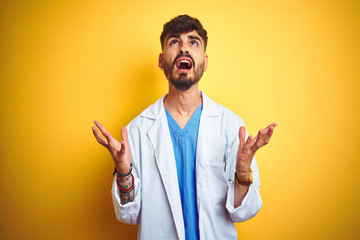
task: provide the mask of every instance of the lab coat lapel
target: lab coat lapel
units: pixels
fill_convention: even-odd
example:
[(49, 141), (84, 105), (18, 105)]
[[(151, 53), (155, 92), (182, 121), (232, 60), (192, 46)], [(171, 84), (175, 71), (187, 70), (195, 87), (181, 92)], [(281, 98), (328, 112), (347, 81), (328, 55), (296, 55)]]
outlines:
[[(199, 214), (201, 210), (200, 202), (201, 203), (200, 199), (202, 199), (203, 187), (204, 182), (206, 178), (206, 172), (205, 170), (207, 165), (208, 159), (208, 152), (210, 151), (211, 147), (209, 141), (209, 134), (211, 135), (212, 130), (209, 126), (208, 120), (206, 115), (202, 114), (200, 119), (200, 123), (199, 127), (197, 144), (196, 157), (196, 181), (197, 203)], [(201, 221), (201, 219), (198, 220)]]
[(186, 235), (185, 234), (181, 202), (178, 184), (177, 172), (176, 167), (175, 158), (173, 148), (172, 141), (169, 130), (165, 111), (163, 105), (163, 99), (157, 103), (162, 105), (161, 107), (157, 106), (159, 112), (154, 123), (154, 124), (148, 132), (148, 135), (153, 146), (155, 151), (155, 155), (156, 161), (164, 186), (169, 203), (171, 209), (179, 239)]
[[(211, 125), (210, 120), (215, 120), (212, 118), (218, 118), (220, 115), (217, 105), (202, 92), (201, 92), (203, 100), (203, 110), (201, 115), (198, 135), (196, 157), (196, 176), (197, 198), (197, 204), (199, 212), (201, 208), (201, 202), (200, 200), (202, 197), (204, 182), (207, 178), (206, 173), (206, 169), (208, 166), (208, 162), (212, 152), (216, 150), (216, 146), (211, 146), (210, 139), (214, 139), (214, 131)], [(201, 219), (198, 220), (201, 221)]]

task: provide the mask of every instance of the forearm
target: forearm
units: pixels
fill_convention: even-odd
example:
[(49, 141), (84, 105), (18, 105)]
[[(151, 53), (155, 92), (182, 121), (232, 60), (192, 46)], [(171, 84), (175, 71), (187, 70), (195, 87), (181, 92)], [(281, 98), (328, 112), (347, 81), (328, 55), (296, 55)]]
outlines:
[(233, 222), (243, 222), (255, 216), (258, 212), (262, 206), (262, 202), (261, 197), (259, 192), (260, 186), (259, 174), (255, 158), (251, 162), (251, 167), (253, 174), (253, 180), (251, 184), (251, 174), (242, 174), (241, 171), (238, 172), (237, 177), (243, 184), (238, 184), (234, 175), (234, 181), (229, 184), (228, 195), (226, 206), (230, 214), (230, 216)]
[(253, 173), (251, 167), (248, 171), (247, 169), (245, 170), (241, 169), (237, 172), (235, 173), (234, 180), (235, 184), (234, 201), (234, 207), (236, 208), (241, 205), (241, 204), (247, 193), (249, 189), (249, 186), (252, 184), (253, 180)]
[(244, 185), (240, 185), (235, 183), (234, 201), (234, 208), (236, 208), (240, 206), (247, 193), (249, 189), (249, 186)]
[(134, 225), (134, 224), (138, 224), (140, 210), (141, 206), (140, 207), (141, 199), (141, 185), (134, 170), (134, 189), (133, 191), (134, 197), (133, 201), (123, 204), (121, 198), (121, 192), (119, 186), (117, 182), (117, 176), (115, 176), (115, 177), (112, 184), (112, 189), (111, 191), (114, 208), (116, 219), (121, 222)]
[(129, 202), (132, 202), (134, 199), (135, 194), (134, 179), (132, 174), (128, 174), (127, 176), (123, 176), (117, 175), (117, 182), (120, 194), (121, 204), (123, 204), (123, 205)]
[(226, 207), (229, 212), (231, 218), (233, 222), (243, 222), (248, 220), (256, 215), (262, 206), (262, 202), (261, 197), (258, 190), (255, 186), (257, 184), (251, 184), (248, 189), (243, 198), (237, 203), (233, 202), (236, 201), (235, 192), (238, 190), (234, 181), (233, 183), (229, 184), (228, 194), (228, 198), (226, 203)]

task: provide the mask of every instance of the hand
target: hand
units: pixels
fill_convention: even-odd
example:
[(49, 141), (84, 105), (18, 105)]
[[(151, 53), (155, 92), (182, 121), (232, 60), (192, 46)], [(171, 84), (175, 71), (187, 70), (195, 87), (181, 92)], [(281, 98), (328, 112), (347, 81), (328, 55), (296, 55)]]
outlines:
[(274, 123), (263, 129), (259, 130), (258, 135), (253, 139), (251, 135), (248, 137), (245, 143), (245, 126), (240, 127), (239, 132), (239, 138), (240, 142), (237, 154), (236, 161), (236, 169), (237, 175), (239, 179), (248, 179), (251, 162), (257, 150), (262, 147), (268, 143), (273, 133), (274, 127), (278, 124)]
[(94, 120), (95, 125), (98, 127), (105, 138), (102, 137), (99, 132), (95, 126), (92, 127), (93, 133), (97, 141), (102, 145), (107, 148), (111, 155), (114, 161), (117, 172), (122, 173), (126, 173), (130, 171), (131, 155), (130, 150), (128, 142), (128, 135), (126, 127), (122, 127), (121, 131), (122, 141), (120, 142), (111, 136), (111, 134), (98, 122)]

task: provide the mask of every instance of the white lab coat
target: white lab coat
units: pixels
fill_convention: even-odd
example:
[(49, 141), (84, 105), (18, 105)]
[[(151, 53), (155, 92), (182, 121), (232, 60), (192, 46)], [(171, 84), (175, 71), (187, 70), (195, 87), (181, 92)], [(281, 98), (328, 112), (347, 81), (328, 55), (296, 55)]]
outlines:
[[(135, 180), (135, 198), (133, 202), (122, 205), (120, 200), (118, 187), (114, 178), (112, 190), (113, 201), (117, 219), (122, 222), (130, 224), (139, 224), (138, 239), (185, 239), (184, 223), (173, 147), (163, 103), (163, 97), (145, 110), (128, 125), (129, 142), (132, 158), (133, 168), (132, 172)], [(252, 161), (251, 167), (253, 171), (253, 182), (240, 206), (234, 209), (234, 182), (235, 160), (239, 143), (238, 133), (240, 126), (244, 126), (243, 120), (231, 111), (209, 99), (205, 94), (201, 92), (203, 100), (203, 109), (201, 115), (198, 137), (196, 157), (196, 181), (200, 239), (237, 239), (237, 232), (233, 222), (242, 222), (255, 216), (262, 206), (262, 202), (259, 192), (260, 187), (259, 174), (255, 158)]]

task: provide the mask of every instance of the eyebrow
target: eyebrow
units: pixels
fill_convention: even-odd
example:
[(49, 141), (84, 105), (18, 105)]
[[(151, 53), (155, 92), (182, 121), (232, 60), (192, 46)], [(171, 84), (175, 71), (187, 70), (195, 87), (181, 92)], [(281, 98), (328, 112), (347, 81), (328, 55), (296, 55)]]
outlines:
[(200, 38), (194, 35), (189, 35), (188, 38), (191, 39), (199, 40), (201, 42)]
[[(175, 38), (181, 38), (181, 35), (179, 34), (172, 34), (166, 39)], [(190, 39), (199, 40), (201, 42), (200, 38), (194, 35), (189, 35), (188, 38)]]
[(172, 34), (166, 39), (175, 38), (180, 38), (180, 34)]

